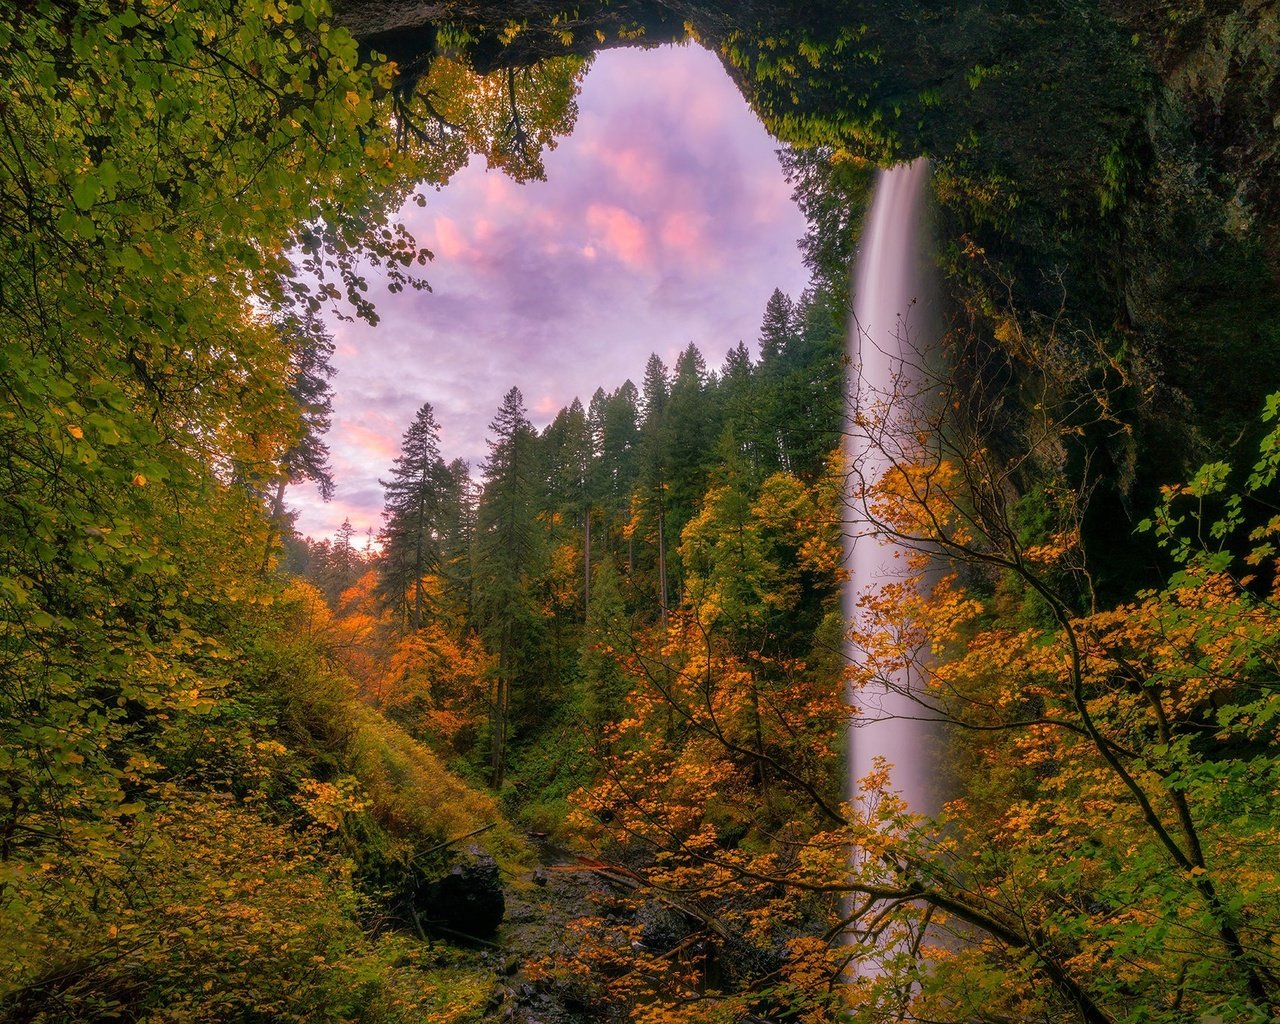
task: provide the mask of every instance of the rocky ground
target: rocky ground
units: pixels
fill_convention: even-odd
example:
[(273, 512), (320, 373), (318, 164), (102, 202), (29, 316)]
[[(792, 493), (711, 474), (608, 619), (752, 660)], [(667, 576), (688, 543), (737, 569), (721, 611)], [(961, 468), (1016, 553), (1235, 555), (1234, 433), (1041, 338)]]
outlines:
[(603, 1008), (585, 1005), (561, 985), (531, 978), (526, 969), (533, 961), (544, 959), (570, 947), (573, 940), (568, 925), (574, 919), (599, 912), (600, 901), (613, 895), (610, 884), (572, 855), (544, 842), (536, 842), (539, 863), (527, 872), (503, 878), (506, 906), (504, 921), (491, 942), (480, 947), (482, 959), (495, 971), (495, 987), (486, 1019), (511, 1024), (595, 1024), (608, 1018)]

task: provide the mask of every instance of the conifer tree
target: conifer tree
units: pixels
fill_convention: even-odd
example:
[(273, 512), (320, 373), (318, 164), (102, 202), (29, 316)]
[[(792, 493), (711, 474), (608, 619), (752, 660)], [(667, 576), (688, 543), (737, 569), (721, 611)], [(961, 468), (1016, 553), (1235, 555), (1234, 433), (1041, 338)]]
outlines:
[[(280, 493), (287, 484), (308, 480), (315, 483), (323, 499), (327, 501), (333, 496), (334, 488), (329, 450), (324, 438), (331, 422), (333, 392), (330, 381), (335, 371), (330, 361), (334, 351), (334, 342), (327, 328), (313, 311), (304, 306), (301, 311), (278, 317), (277, 324), (282, 338), (289, 350), (289, 366), (288, 395), (297, 405), (300, 421), (299, 437), (283, 456), (281, 468), (285, 478), (280, 482)], [(277, 515), (283, 499), (277, 497)]]
[(664, 417), (670, 488), (668, 507), (670, 535), (676, 539), (686, 523), (693, 517), (704, 490), (709, 457), (716, 432), (714, 421), (713, 392), (707, 385), (707, 371), (704, 357), (691, 342), (680, 355)]
[(625, 514), (631, 491), (636, 482), (638, 471), (638, 450), (640, 433), (639, 390), (628, 380), (604, 400), (600, 415), (598, 446), (599, 456), (595, 471), (597, 479), (595, 490), (606, 509), (608, 517), (615, 521)]
[(466, 460), (459, 458), (449, 463), (442, 474), (439, 490), (439, 511), (437, 527), (440, 539), (440, 552), (438, 570), (446, 586), (445, 594), (464, 621), (470, 619), (474, 603), (472, 595), (473, 577), (471, 559), (476, 527), (476, 509), (478, 500), (469, 465)]
[(585, 639), (580, 658), (584, 688), (584, 710), (589, 725), (598, 733), (621, 716), (630, 681), (612, 648), (627, 630), (625, 609), (617, 571), (611, 557), (600, 560), (594, 575), (594, 600), (587, 614)]
[(402, 609), (411, 629), (417, 630), (421, 626), (424, 602), (423, 576), (439, 564), (441, 555), (439, 525), (441, 511), (440, 488), (446, 473), (439, 451), (439, 429), (430, 403), (424, 403), (402, 439), (401, 452), (393, 465), (391, 479), (380, 481), (385, 489), (381, 590)]
[(843, 296), (821, 288), (806, 290), (795, 307), (796, 329), (784, 359), (785, 374), (779, 386), (779, 402), (784, 413), (781, 434), (786, 463), (793, 472), (811, 483), (823, 474), (828, 453), (838, 445), (844, 426), (845, 402), (845, 380), (846, 306)]
[[(555, 419), (545, 430), (542, 437), (545, 512), (551, 513), (552, 525), (562, 520), (582, 528), (582, 545), (584, 610), (590, 599), (591, 523), (594, 499), (592, 474), (594, 446), (588, 415), (576, 396), (570, 406), (560, 410)], [(597, 396), (604, 393), (598, 389)]]
[(335, 534), (323, 583), (327, 595), (332, 605), (337, 605), (343, 593), (356, 581), (361, 565), (361, 556), (352, 543), (356, 531), (348, 516), (343, 521)]
[(656, 353), (652, 353), (647, 361), (642, 386), (642, 391), (644, 426), (646, 430), (659, 421), (670, 393), (670, 377), (668, 369), (663, 361)]
[(534, 482), (537, 478), (536, 434), (525, 413), (522, 393), (515, 386), (508, 391), (494, 420), (490, 422), (489, 455), (484, 465), (485, 485), (478, 514), (476, 573), (480, 587), (479, 612), (489, 644), (497, 649), (498, 663), (491, 714), (490, 783), (496, 789), (501, 787), (505, 775), (510, 729), (512, 685), (520, 669), (520, 648), (532, 630), (535, 611), (529, 594), (529, 577), (537, 544)]
[(722, 451), (731, 452), (735, 463), (741, 471), (745, 466), (754, 475), (758, 475), (760, 461), (757, 398), (757, 382), (749, 351), (742, 341), (727, 351), (719, 384), (721, 413), (722, 417), (720, 445)]
[(271, 519), (263, 561), (264, 572), (277, 538), (292, 531), (286, 516), (284, 498), (286, 489), (290, 484), (308, 480), (315, 483), (323, 501), (330, 501), (335, 491), (329, 452), (324, 436), (330, 427), (332, 410), (332, 389), (330, 381), (335, 371), (330, 362), (335, 347), (327, 328), (315, 313), (305, 306), (277, 314), (273, 319), (279, 335), (288, 352), (288, 378), (285, 390), (297, 409), (299, 427), (295, 438), (280, 460), (271, 502)]
[(668, 439), (664, 414), (670, 396), (670, 386), (667, 368), (655, 352), (648, 360), (643, 383), (644, 416), (640, 436), (640, 510), (651, 526), (657, 552), (657, 587), (661, 623), (667, 625), (669, 592), (667, 573), (667, 491), (669, 483)]
[(758, 433), (762, 466), (765, 475), (780, 469), (789, 469), (783, 437), (792, 411), (782, 398), (782, 386), (787, 372), (786, 355), (794, 346), (797, 332), (795, 305), (780, 289), (775, 289), (767, 302), (759, 336), (760, 357), (758, 372), (761, 388), (758, 404), (759, 429)]
[(781, 361), (785, 352), (792, 343), (796, 335), (796, 313), (795, 304), (781, 289), (775, 288), (767, 302), (761, 326), (761, 331), (759, 340), (762, 366), (768, 367)]

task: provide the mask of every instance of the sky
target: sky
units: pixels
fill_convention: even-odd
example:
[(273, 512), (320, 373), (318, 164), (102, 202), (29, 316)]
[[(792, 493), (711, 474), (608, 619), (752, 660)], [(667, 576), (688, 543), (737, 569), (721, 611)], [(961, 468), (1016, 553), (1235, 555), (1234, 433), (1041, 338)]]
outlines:
[(693, 46), (607, 52), (599, 56), (582, 85), (576, 129), (545, 157), (547, 181), (519, 184), (475, 159), (440, 191), (426, 191), (427, 206), (406, 205), (400, 218), (435, 258), (424, 270), (432, 290), (386, 294), (371, 277), (370, 290), (382, 319), (378, 326), (334, 321), (334, 412), (328, 437), (337, 495), (325, 504), (310, 484), (290, 487), (287, 503), (299, 512), (298, 531), (316, 538), (332, 535), (347, 516), (360, 535), (380, 528), (383, 494), (378, 477), (387, 478), (402, 436), (422, 402), (431, 402), (441, 429), (442, 456), (468, 459), (478, 480), (489, 423), (511, 385), (521, 387), (530, 418), (539, 430), (576, 396), (586, 405), (597, 386), (610, 392), (630, 377), (638, 386), (651, 351), (668, 363), (692, 340), (714, 369), (741, 339), (754, 349), (766, 301), (775, 287), (797, 297), (808, 281), (796, 243), (806, 228), (782, 175), (772, 141), (712, 54)]

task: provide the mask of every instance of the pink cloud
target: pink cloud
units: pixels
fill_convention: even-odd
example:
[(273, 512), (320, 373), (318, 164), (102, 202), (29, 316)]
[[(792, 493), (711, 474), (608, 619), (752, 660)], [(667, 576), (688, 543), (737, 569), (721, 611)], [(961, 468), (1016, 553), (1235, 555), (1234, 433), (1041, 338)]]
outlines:
[(380, 550), (377, 535), (381, 527), (381, 516), (371, 514), (370, 510), (359, 505), (337, 498), (315, 507), (312, 501), (306, 503), (314, 508), (308, 519), (313, 520), (306, 531), (314, 540), (327, 539), (332, 541), (344, 520), (349, 520), (357, 532), (350, 543), (359, 550), (363, 551), (372, 532), (372, 548)]
[(368, 454), (376, 456), (388, 464), (399, 454), (398, 440), (386, 432), (386, 427), (374, 429), (355, 423), (347, 423), (343, 427), (344, 441)]
[(558, 230), (564, 225), (565, 221), (562, 211), (549, 205), (540, 208), (530, 214), (529, 221), (536, 230)]
[(606, 144), (593, 144), (590, 148), (592, 154), (607, 170), (612, 179), (630, 194), (653, 194), (664, 184), (664, 170), (656, 154), (651, 151), (638, 148), (614, 148)]
[(663, 216), (660, 231), (662, 245), (668, 254), (677, 255), (685, 261), (705, 268), (718, 269), (722, 264), (723, 253), (716, 248), (708, 237), (707, 229), (710, 223), (710, 217), (702, 211), (677, 210)]
[(503, 174), (494, 172), (486, 172), (483, 181), (484, 202), (488, 206), (514, 213), (522, 212), (529, 205), (519, 185)]
[(472, 248), (462, 230), (451, 217), (441, 216), (436, 219), (433, 224), (434, 243), (432, 247), (437, 257), (452, 261), (457, 261), (472, 256)]
[(617, 206), (593, 203), (587, 210), (587, 225), (605, 251), (634, 269), (647, 269), (653, 264), (647, 228), (635, 215)]

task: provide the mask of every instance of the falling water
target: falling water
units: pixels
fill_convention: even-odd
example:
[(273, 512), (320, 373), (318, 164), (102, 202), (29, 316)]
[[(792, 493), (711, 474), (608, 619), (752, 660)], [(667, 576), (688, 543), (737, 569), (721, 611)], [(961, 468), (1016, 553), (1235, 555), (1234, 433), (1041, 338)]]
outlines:
[[(846, 618), (859, 634), (869, 626), (868, 612), (859, 605), (860, 596), (908, 576), (908, 550), (883, 534), (857, 491), (877, 481), (894, 463), (911, 460), (928, 393), (928, 369), (937, 346), (928, 286), (931, 279), (926, 215), (927, 162), (920, 160), (883, 171), (877, 179), (854, 276), (853, 317), (850, 334), (850, 413), (847, 450), (854, 491), (847, 527), (847, 553), (852, 579), (846, 590)], [(935, 728), (913, 694), (919, 694), (919, 679), (906, 663), (889, 677), (849, 695), (856, 711), (849, 737), (850, 796), (858, 798), (858, 781), (872, 771), (876, 757), (892, 764), (889, 788), (902, 796), (911, 812), (930, 814), (938, 811), (938, 771)], [(854, 664), (865, 664), (862, 646), (852, 641), (848, 654)]]

